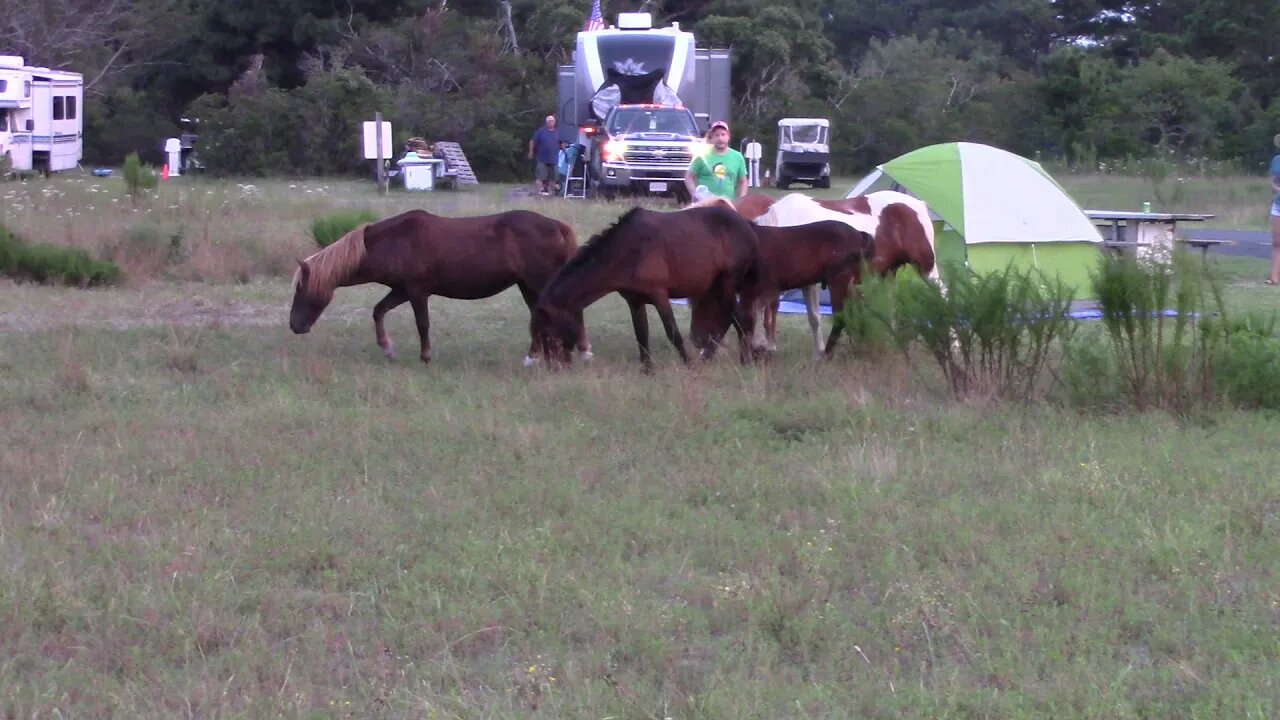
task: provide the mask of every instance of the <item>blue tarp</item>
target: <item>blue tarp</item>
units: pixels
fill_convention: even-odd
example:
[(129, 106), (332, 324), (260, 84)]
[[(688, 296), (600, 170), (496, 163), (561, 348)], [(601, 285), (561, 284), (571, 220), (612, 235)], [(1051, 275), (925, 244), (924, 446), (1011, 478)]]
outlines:
[[(799, 291), (792, 291), (784, 294), (778, 310), (779, 314), (807, 314), (807, 310)], [(1094, 303), (1076, 303), (1068, 313), (1069, 318), (1077, 320), (1098, 320), (1102, 318), (1102, 313)], [(829, 304), (820, 304), (819, 309), (820, 315), (829, 316), (833, 314), (832, 309)], [(1175, 317), (1178, 313), (1174, 310), (1163, 310), (1161, 315), (1167, 317)], [(671, 303), (684, 305), (688, 302), (683, 299), (674, 299)], [(829, 303), (829, 298), (823, 289), (822, 301)], [(796, 297), (796, 300), (786, 299), (790, 297)]]

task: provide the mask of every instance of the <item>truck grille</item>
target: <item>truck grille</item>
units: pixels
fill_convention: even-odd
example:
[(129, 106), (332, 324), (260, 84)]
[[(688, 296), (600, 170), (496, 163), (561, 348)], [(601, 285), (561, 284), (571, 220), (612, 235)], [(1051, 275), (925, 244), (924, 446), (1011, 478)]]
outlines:
[(671, 166), (688, 166), (692, 160), (692, 155), (687, 149), (667, 146), (636, 145), (628, 147), (624, 154), (624, 160), (628, 163)]

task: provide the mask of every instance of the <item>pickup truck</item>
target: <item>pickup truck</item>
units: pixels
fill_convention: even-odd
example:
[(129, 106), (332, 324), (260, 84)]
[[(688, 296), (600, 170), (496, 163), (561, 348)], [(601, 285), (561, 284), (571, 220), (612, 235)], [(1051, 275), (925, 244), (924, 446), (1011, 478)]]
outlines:
[(706, 145), (693, 113), (686, 108), (644, 104), (614, 106), (606, 115), (593, 139), (590, 157), (592, 173), (596, 187), (603, 197), (610, 200), (620, 194), (664, 196), (687, 199), (687, 189), (683, 183), (684, 176), (695, 155), (705, 152)]

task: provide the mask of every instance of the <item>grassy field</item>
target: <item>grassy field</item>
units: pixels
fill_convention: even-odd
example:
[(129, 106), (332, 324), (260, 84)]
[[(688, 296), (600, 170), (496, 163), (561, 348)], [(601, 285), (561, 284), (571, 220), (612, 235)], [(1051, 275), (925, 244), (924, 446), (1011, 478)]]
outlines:
[[(954, 403), (931, 376), (847, 356), (811, 368), (805, 320), (783, 316), (778, 361), (746, 369), (729, 360), (683, 369), (663, 337), (654, 338), (657, 373), (641, 375), (624, 303), (611, 296), (587, 310), (597, 361), (561, 375), (521, 369), (528, 315), (515, 291), (482, 302), (433, 301), (434, 364), (419, 364), (411, 313), (402, 307), (387, 320), (403, 359), (387, 362), (374, 344), (370, 315), (376, 288), (342, 290), (308, 337), (286, 329), (293, 259), (309, 252), (308, 219), (335, 206), (373, 207), (380, 214), (419, 205), (450, 215), (492, 208), (509, 188), (378, 199), (367, 184), (304, 182), (241, 186), (181, 180), (134, 208), (114, 179), (0, 186), (0, 220), (33, 240), (83, 245), (126, 265), (127, 286), (91, 292), (0, 283), (0, 641), (0, 717), (669, 718), (1272, 718), (1280, 714), (1280, 417), (1224, 410), (1180, 420), (1161, 414), (1091, 416), (1046, 404), (1027, 408)], [(1223, 261), (1234, 305), (1269, 310), (1277, 304), (1262, 261)], [(573, 222), (583, 240), (622, 210), (536, 198), (514, 202)], [(1111, 178), (1062, 179), (1069, 188), (1101, 189)]]

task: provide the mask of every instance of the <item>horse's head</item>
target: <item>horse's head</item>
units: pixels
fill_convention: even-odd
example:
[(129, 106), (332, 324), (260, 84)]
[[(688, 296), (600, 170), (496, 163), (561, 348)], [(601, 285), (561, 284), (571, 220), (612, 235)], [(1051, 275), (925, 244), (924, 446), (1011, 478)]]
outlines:
[(332, 289), (324, 290), (317, 290), (312, 281), (312, 271), (305, 260), (299, 260), (299, 268), (294, 277), (294, 291), (289, 323), (290, 329), (297, 334), (305, 334), (309, 331), (332, 299), (333, 295)]
[(549, 366), (572, 364), (572, 351), (578, 344), (583, 335), (584, 329), (580, 315), (561, 308), (543, 303), (538, 305), (533, 311), (531, 333), (533, 337), (541, 346), (544, 357)]

